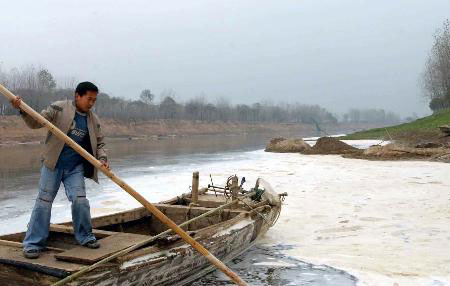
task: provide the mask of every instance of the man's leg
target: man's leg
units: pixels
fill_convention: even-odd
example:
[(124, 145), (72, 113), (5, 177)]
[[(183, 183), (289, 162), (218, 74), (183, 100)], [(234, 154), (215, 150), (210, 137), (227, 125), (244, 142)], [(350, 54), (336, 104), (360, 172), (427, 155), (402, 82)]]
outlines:
[(62, 172), (57, 169), (51, 170), (44, 165), (42, 165), (39, 186), (39, 193), (36, 200), (28, 226), (27, 232), (23, 242), (25, 255), (27, 251), (39, 251), (45, 248), (47, 239), (49, 234), (49, 228), (52, 204), (61, 183)]
[(64, 170), (64, 172), (62, 180), (64, 184), (66, 194), (69, 200), (72, 204), (72, 218), (75, 236), (76, 240), (82, 245), (85, 245), (89, 242), (95, 241), (95, 237), (92, 232), (90, 209), (89, 201), (86, 197), (84, 174), (83, 164), (80, 164), (71, 171)]

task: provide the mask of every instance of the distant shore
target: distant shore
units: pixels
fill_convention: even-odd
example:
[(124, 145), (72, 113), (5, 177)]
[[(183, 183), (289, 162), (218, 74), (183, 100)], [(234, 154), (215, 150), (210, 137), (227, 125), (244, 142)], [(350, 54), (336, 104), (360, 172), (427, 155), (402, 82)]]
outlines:
[[(199, 121), (177, 120), (157, 120), (138, 122), (126, 122), (109, 119), (104, 119), (102, 122), (102, 129), (104, 134), (109, 140), (132, 139), (159, 139), (167, 137), (204, 135), (213, 135), (271, 133), (290, 134), (299, 136), (303, 135), (314, 134), (317, 132), (315, 126), (309, 124), (295, 123), (263, 123), (259, 122), (249, 123), (243, 122)], [(28, 128), (19, 116), (0, 116), (0, 146), (6, 146), (21, 144), (38, 144), (43, 142), (47, 131), (43, 128), (39, 129), (32, 129)], [(333, 133), (352, 132), (374, 127), (374, 125), (366, 124), (336, 124), (320, 126), (329, 133)]]

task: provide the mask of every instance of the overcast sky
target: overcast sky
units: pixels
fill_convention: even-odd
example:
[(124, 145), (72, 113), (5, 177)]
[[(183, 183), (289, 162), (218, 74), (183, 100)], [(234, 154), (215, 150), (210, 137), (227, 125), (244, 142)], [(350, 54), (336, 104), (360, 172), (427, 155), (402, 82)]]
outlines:
[(115, 96), (137, 99), (142, 89), (148, 88), (158, 95), (165, 89), (175, 89), (177, 100), (182, 101), (203, 94), (213, 103), (219, 97), (229, 98), (232, 103), (251, 103), (262, 101), (293, 103), (319, 104), (339, 114), (351, 108), (382, 108), (395, 111), (404, 116), (416, 112), (420, 115), (428, 113), (427, 103), (421, 97), (419, 77), (433, 42), (433, 34), (450, 15), (450, 0), (318, 0), (274, 1), (249, 0), (211, 1), (206, 0), (180, 1), (116, 1), (16, 1), (1, 2), (0, 31), (0, 61), (4, 69), (32, 64), (45, 66), (56, 76), (73, 76), (79, 81), (89, 80), (98, 84), (101, 90)]

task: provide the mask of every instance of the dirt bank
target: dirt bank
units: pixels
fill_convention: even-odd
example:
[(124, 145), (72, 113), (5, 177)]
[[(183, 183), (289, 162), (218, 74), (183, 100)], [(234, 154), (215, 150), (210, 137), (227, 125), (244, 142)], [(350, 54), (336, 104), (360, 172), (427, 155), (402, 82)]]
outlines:
[(278, 137), (270, 140), (269, 144), (266, 147), (265, 151), (267, 152), (290, 153), (297, 153), (295, 152), (303, 153), (308, 151), (311, 150), (311, 146), (301, 139), (287, 139), (282, 137)]
[(397, 143), (391, 143), (384, 146), (377, 145), (369, 147), (361, 153), (353, 153), (344, 155), (344, 157), (349, 158), (376, 160), (423, 160), (436, 161), (450, 163), (450, 145), (444, 144), (439, 144), (430, 142), (426, 144), (421, 144), (414, 146), (409, 146), (405, 144)]
[(436, 161), (450, 163), (450, 136), (445, 141), (442, 137), (437, 141), (430, 141), (414, 145), (402, 143), (392, 142), (386, 145), (374, 145), (364, 150), (356, 148), (344, 142), (332, 137), (322, 137), (317, 140), (315, 144), (311, 147), (301, 139), (273, 138), (268, 144), (265, 151), (269, 152), (288, 153), (299, 153), (307, 155), (343, 155), (343, 157), (348, 158), (374, 160), (423, 160)]
[(358, 154), (363, 152), (359, 149), (345, 143), (333, 137), (322, 137), (317, 140), (316, 144), (312, 147), (310, 151), (306, 152), (306, 154), (321, 154), (325, 155), (332, 154)]
[(339, 155), (348, 154), (359, 154), (363, 152), (363, 150), (356, 148), (341, 141), (333, 137), (322, 137), (318, 139), (316, 143), (312, 147), (302, 139), (296, 138), (290, 138), (288, 139), (280, 137), (281, 138), (274, 138), (270, 141), (266, 147), (265, 151), (269, 152), (288, 153), (299, 153), (309, 155), (318, 155), (341, 154)]

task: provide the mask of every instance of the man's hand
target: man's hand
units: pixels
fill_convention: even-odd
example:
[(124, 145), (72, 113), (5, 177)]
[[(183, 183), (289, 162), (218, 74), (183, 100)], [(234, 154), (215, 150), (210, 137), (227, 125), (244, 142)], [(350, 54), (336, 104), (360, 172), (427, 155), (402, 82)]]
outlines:
[(19, 109), (21, 102), (21, 98), (18, 96), (16, 96), (14, 100), (11, 101), (12, 106), (17, 109)]
[(110, 169), (110, 167), (109, 162), (105, 161), (104, 159), (100, 159), (100, 161), (104, 167), (108, 169), (109, 171)]

